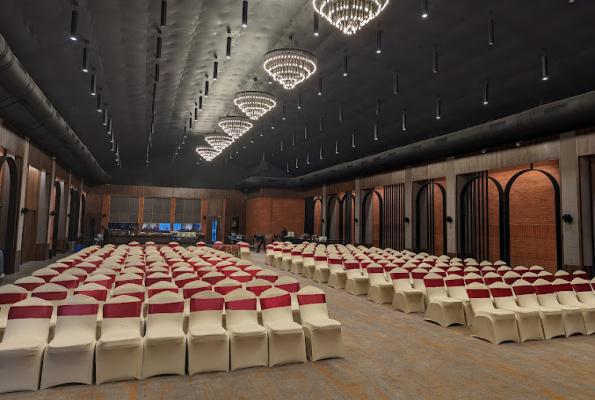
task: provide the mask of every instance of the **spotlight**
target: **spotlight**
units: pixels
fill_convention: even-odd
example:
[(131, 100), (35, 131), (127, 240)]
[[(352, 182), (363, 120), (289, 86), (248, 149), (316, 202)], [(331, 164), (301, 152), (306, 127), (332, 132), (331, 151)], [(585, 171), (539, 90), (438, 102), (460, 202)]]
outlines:
[(428, 16), (428, 0), (422, 0), (422, 15), (421, 13), (422, 18), (427, 18)]
[(161, 13), (160, 26), (161, 28), (165, 28), (166, 24), (167, 8), (167, 1), (163, 0), (162, 0), (161, 5)]
[(343, 65), (343, 76), (347, 76), (348, 74), (348, 55), (344, 56)]
[(543, 81), (547, 81), (549, 79), (548, 70), (548, 59), (547, 54), (545, 48), (542, 52), (542, 59), (541, 57), (542, 65), (542, 79)]
[(382, 31), (379, 29), (376, 34), (376, 53), (379, 54), (382, 52), (381, 45), (381, 37)]
[(83, 49), (83, 56), (82, 67), (82, 71), (86, 73), (89, 69), (88, 46), (87, 48), (87, 44)]
[(322, 83), (323, 85), (322, 77), (319, 77), (318, 86), (318, 96), (321, 96), (322, 94)]
[(486, 77), (484, 83), (484, 89), (483, 104), (486, 105), (488, 104), (489, 100), (489, 79), (490, 78)]
[(319, 36), (319, 17), (317, 12), (314, 12), (314, 36)]
[[(70, 36), (70, 40), (75, 41), (77, 40), (78, 18), (78, 12), (74, 9), (71, 14), (71, 19)], [(75, 7), (79, 4), (75, 3), (74, 4)]]
[(107, 133), (110, 134), (112, 133), (113, 123), (111, 118), (109, 119), (108, 120), (107, 129)]
[(92, 74), (91, 81), (91, 92), (90, 92), (92, 96), (95, 96), (97, 92), (97, 86), (96, 75), (94, 74)]
[(243, 27), (247, 27), (248, 19), (248, 2), (247, 0), (243, 0), (242, 17), (242, 25)]

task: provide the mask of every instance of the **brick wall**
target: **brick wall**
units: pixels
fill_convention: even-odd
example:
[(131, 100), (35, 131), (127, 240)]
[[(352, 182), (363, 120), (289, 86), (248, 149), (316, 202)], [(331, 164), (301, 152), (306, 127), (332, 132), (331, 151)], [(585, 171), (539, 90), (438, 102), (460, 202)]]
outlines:
[(305, 209), (305, 199), (277, 198), (255, 198), (247, 200), (246, 217), (246, 232), (249, 238), (257, 233), (266, 234), (279, 234), (284, 226), (289, 232), (293, 231), (297, 237), (304, 233)]
[[(553, 273), (557, 270), (556, 260), (557, 250), (556, 251), (554, 189), (548, 177), (539, 172), (527, 172), (516, 179), (511, 189), (510, 196), (510, 218), (511, 266), (523, 265), (529, 267), (533, 265), (538, 265)], [(491, 238), (497, 233), (497, 213), (496, 208), (498, 204), (497, 200), (489, 202), (490, 212), (490, 252), (495, 258), (498, 251), (497, 242)], [(520, 166), (514, 168), (490, 171), (490, 175), (499, 181), (504, 190), (509, 180), (518, 172), (530, 166)], [(538, 169), (548, 172), (559, 182), (559, 167), (557, 162), (534, 164), (534, 169)]]

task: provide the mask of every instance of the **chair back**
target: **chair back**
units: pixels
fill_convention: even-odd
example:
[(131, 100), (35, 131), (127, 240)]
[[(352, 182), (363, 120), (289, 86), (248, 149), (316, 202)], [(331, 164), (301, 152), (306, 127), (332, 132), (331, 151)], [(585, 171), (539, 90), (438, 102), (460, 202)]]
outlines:
[(63, 335), (70, 337), (74, 331), (78, 337), (91, 337), (95, 338), (97, 326), (97, 317), (99, 309), (99, 302), (93, 298), (85, 295), (76, 294), (58, 303), (57, 311), (57, 318), (55, 332), (55, 337), (59, 338)]
[(389, 274), (393, 284), (393, 287), (395, 291), (408, 289), (412, 288), (410, 279), (410, 275), (408, 271), (400, 267), (396, 267), (391, 270)]
[(184, 317), (184, 299), (179, 294), (165, 291), (166, 292), (161, 292), (151, 297), (148, 302), (146, 324), (148, 333), (152, 330), (174, 328), (178, 328), (182, 329)]
[(220, 326), (222, 326), (223, 311), (225, 306), (224, 296), (219, 293), (208, 291), (203, 291), (197, 293), (190, 298), (190, 306), (189, 329), (194, 326), (204, 324), (210, 324)]
[(307, 322), (308, 320), (320, 318), (328, 318), (328, 311), (326, 301), (326, 297), (324, 291), (314, 286), (307, 286), (298, 292), (297, 296), (300, 308), (300, 315), (302, 323)]
[(413, 287), (416, 289), (425, 290), (424, 279), (425, 277), (428, 273), (428, 271), (422, 268), (416, 268), (411, 271), (411, 276), (413, 284)]
[(116, 287), (113, 291), (112, 297), (122, 296), (124, 295), (134, 297), (143, 302), (145, 301), (145, 289), (143, 286), (136, 284), (129, 283)]
[[(36, 288), (46, 283), (45, 280), (40, 277), (30, 276), (17, 279), (14, 283), (14, 285), (18, 286), (24, 289), (29, 292)], [(76, 283), (78, 286), (78, 279), (75, 278)], [(55, 277), (51, 279), (55, 279)]]
[(103, 318), (101, 336), (117, 332), (128, 332), (136, 336), (140, 334), (139, 329), (143, 304), (138, 298), (126, 295), (121, 295), (110, 299), (105, 302), (103, 306)]
[(255, 278), (256, 279), (263, 279), (273, 283), (279, 278), (278, 274), (274, 271), (266, 269), (263, 269), (263, 270), (256, 273)]
[(274, 286), (272, 282), (262, 279), (256, 278), (251, 281), (247, 283), (246, 282), (245, 289), (251, 292), (256, 296), (260, 296), (260, 294), (266, 290), (267, 290)]
[(539, 307), (540, 304), (537, 298), (535, 290), (532, 284), (522, 279), (519, 279), (512, 284), (512, 287), (517, 299), (518, 306), (529, 308)]
[(244, 272), (248, 273), (254, 277), (255, 277), (257, 273), (263, 270), (264, 269), (258, 266), (253, 265), (244, 269)]
[[(574, 279), (573, 278), (567, 271), (563, 270), (557, 270), (554, 275), (555, 279), (559, 279), (558, 278), (566, 280), (569, 282), (570, 282)], [(581, 278), (584, 279), (589, 279), (587, 278)]]
[(467, 295), (465, 282), (463, 277), (458, 275), (449, 275), (444, 279), (445, 285), (446, 283), (447, 290), (449, 297), (461, 299), (468, 299), (468, 295)]
[(246, 324), (258, 324), (257, 313), (257, 299), (254, 293), (243, 289), (239, 289), (231, 292), (225, 296), (226, 320), (226, 325), (228, 329), (234, 326)]
[(443, 277), (437, 274), (433, 273), (428, 273), (423, 279), (426, 290), (428, 301), (431, 301), (435, 298), (448, 297), (448, 294), (445, 285)]
[(223, 273), (219, 272), (211, 271), (213, 272), (209, 272), (203, 276), (202, 275), (202, 280), (210, 284), (210, 285), (214, 285), (218, 282), (224, 279), (225, 279), (225, 275)]
[(471, 304), (474, 314), (485, 310), (490, 310), (495, 309), (492, 302), (489, 288), (484, 284), (475, 282), (467, 285), (467, 294)]
[(483, 275), (484, 283), (488, 286), (494, 283), (499, 282), (503, 282), (503, 278), (498, 274), (495, 272), (488, 272)]
[(33, 271), (32, 276), (38, 277), (42, 279), (47, 283), (55, 276), (59, 275), (58, 271), (55, 270), (47, 267), (46, 268), (42, 268), (35, 271)]
[(238, 289), (242, 289), (242, 284), (239, 282), (233, 279), (229, 278), (226, 278), (218, 282), (213, 286), (213, 290), (218, 293), (219, 293), (224, 296), (233, 291)]
[(101, 285), (97, 283), (87, 283), (75, 289), (74, 294), (85, 295), (91, 297), (95, 299), (99, 302), (106, 302), (108, 295), (108, 291), (106, 287)]
[(54, 307), (58, 305), (58, 303), (68, 297), (68, 292), (66, 288), (60, 285), (53, 283), (47, 283), (34, 289), (31, 293), (31, 298), (39, 298), (50, 302)]
[(50, 323), (54, 308), (52, 303), (41, 298), (31, 297), (12, 304), (8, 312), (7, 322), (3, 338), (3, 342), (15, 341), (21, 343), (27, 343), (30, 341), (47, 341), (49, 333)]
[(139, 275), (132, 273), (124, 273), (116, 277), (115, 284), (115, 288), (119, 288), (118, 287), (126, 284), (130, 284), (141, 285), (142, 287), (143, 281), (143, 277)]
[(259, 300), (262, 312), (262, 316), (263, 324), (265, 325), (275, 321), (293, 322), (292, 303), (291, 295), (284, 290), (274, 287), (267, 290), (260, 295)]
[(171, 292), (177, 294), (179, 293), (179, 289), (174, 283), (165, 281), (160, 281), (150, 286), (146, 287), (147, 299), (151, 299), (154, 296), (160, 293), (165, 292)]
[(230, 278), (235, 280), (243, 284), (249, 282), (254, 278), (250, 274), (241, 270), (236, 272), (235, 272), (230, 275)]
[(514, 308), (518, 307), (514, 298), (514, 292), (511, 286), (503, 282), (496, 282), (488, 286), (497, 308), (505, 309), (510, 308)]

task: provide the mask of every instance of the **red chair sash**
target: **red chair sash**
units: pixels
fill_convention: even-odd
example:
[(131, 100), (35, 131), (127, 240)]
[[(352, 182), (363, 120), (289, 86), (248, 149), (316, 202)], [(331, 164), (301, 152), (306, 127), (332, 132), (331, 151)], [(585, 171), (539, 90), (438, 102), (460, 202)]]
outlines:
[(446, 286), (449, 287), (458, 287), (465, 286), (465, 284), (463, 278), (459, 278), (461, 279), (451, 279), (445, 280)]
[(424, 279), (424, 278), (427, 274), (427, 272), (411, 272), (412, 279), (420, 279), (418, 280)]
[(256, 278), (259, 279), (263, 279), (272, 283), (274, 283), (278, 278), (278, 276), (274, 275), (257, 275)]
[(424, 278), (424, 284), (425, 286), (430, 288), (439, 287), (444, 287), (444, 280), (442, 279), (430, 279)]
[(505, 283), (509, 285), (511, 285), (515, 282), (521, 278), (519, 277), (511, 277), (507, 278), (504, 278)]
[(157, 294), (168, 291), (174, 293), (178, 293), (178, 289), (177, 286), (174, 290), (174, 288), (168, 288), (150, 289), (148, 290), (148, 294), (149, 298), (150, 298)]
[(568, 291), (573, 292), (573, 289), (571, 284), (569, 283), (565, 283), (563, 284), (557, 284), (553, 285), (554, 291), (557, 292), (563, 292)]
[(142, 306), (142, 302), (138, 301), (137, 302), (121, 303), (108, 304), (104, 304), (103, 311), (103, 318), (129, 318), (140, 317)]
[(246, 283), (251, 281), (252, 280), (252, 276), (251, 275), (249, 276), (239, 275), (241, 276), (231, 276), (231, 278), (241, 283)]
[(535, 294), (535, 290), (533, 286), (529, 285), (525, 285), (521, 286), (513, 286), (513, 289), (515, 293), (517, 296), (520, 295)]
[(9, 311), (8, 319), (47, 319), (51, 318), (53, 311), (53, 306), (12, 306)]
[(490, 298), (490, 291), (487, 289), (467, 289), (467, 293), (469, 298)]
[(538, 295), (554, 294), (554, 289), (553, 285), (549, 284), (547, 285), (538, 285), (534, 286), (535, 293)]
[(216, 277), (211, 277), (203, 278), (202, 280), (212, 285), (214, 285), (225, 278), (225, 276), (214, 276)]
[(156, 283), (163, 282), (171, 282), (171, 277), (167, 276), (169, 277), (147, 278), (145, 280), (145, 286), (149, 287)]
[(383, 274), (384, 272), (383, 268), (381, 267), (367, 267), (367, 270), (368, 274)]
[(0, 293), (0, 305), (13, 304), (25, 299), (27, 297), (27, 293)]
[(63, 280), (51, 282), (68, 289), (73, 289), (77, 288), (79, 284), (79, 280), (77, 279), (74, 279), (70, 280)]
[(273, 287), (271, 286), (273, 285), (262, 285), (260, 286), (247, 286), (246, 289), (247, 290), (253, 293), (257, 296), (260, 296), (261, 293)]
[[(15, 285), (23, 288), (29, 292), (38, 287), (43, 285), (45, 282), (44, 283), (38, 282), (30, 282), (32, 283), (26, 282), (28, 283), (15, 283)], [(78, 286), (78, 281), (76, 283)], [(60, 284), (57, 282), (56, 282), (56, 283)]]
[(143, 292), (133, 292), (129, 293), (125, 293), (116, 295), (114, 295), (114, 297), (125, 296), (130, 296), (134, 297), (138, 299), (142, 302), (144, 302), (145, 297), (145, 293)]
[(148, 304), (148, 314), (161, 314), (182, 313), (184, 310), (184, 304), (183, 300), (178, 302), (169, 303), (153, 304)]
[(317, 261), (327, 261), (327, 257), (325, 256), (314, 256), (314, 260)]
[(299, 306), (300, 305), (304, 305), (319, 304), (326, 303), (326, 299), (325, 294), (297, 294)]
[(222, 311), (224, 307), (224, 298), (210, 298), (206, 299), (194, 298), (190, 298), (190, 312), (201, 311)]
[(112, 283), (110, 279), (102, 279), (104, 280), (99, 280), (89, 281), (86, 283), (94, 283), (102, 286), (106, 288), (106, 289), (110, 289), (111, 287), (111, 283)]
[(226, 302), (225, 301), (225, 306), (227, 310), (249, 310), (256, 311), (257, 307), (257, 299), (255, 298), (251, 298), (249, 299), (234, 300)]
[(75, 291), (75, 294), (80, 294), (88, 296), (93, 298), (97, 300), (98, 301), (106, 301), (108, 291), (106, 290), (92, 290), (90, 291)]
[(183, 288), (186, 284), (199, 280), (199, 278), (197, 277), (191, 277), (193, 278), (189, 278), (180, 280), (175, 280), (175, 282), (174, 282), (178, 287), (179, 288)]
[(486, 285), (490, 285), (493, 283), (499, 282), (503, 282), (501, 278), (502, 277), (489, 277), (484, 279)]
[(38, 298), (49, 301), (56, 300), (63, 300), (67, 298), (67, 291), (63, 291), (59, 292), (36, 292), (32, 293), (32, 297)]
[(235, 290), (240, 289), (243, 287), (240, 285), (235, 285), (233, 286), (214, 286), (214, 291), (223, 295), (225, 295)]
[(360, 269), (359, 263), (355, 262), (345, 262), (344, 266), (346, 270)]
[(482, 278), (468, 278), (470, 279), (464, 278), (466, 285), (468, 285), (472, 283), (484, 283)]
[(497, 298), (504, 297), (511, 297), (513, 296), (512, 289), (508, 288), (491, 288), (490, 291), (492, 295), (494, 298), (499, 297)]
[(93, 315), (97, 315), (99, 307), (99, 304), (77, 304), (75, 305), (59, 305), (57, 311), (57, 316), (74, 316)]
[(296, 293), (300, 290), (300, 286), (299, 282), (296, 282), (294, 283), (275, 285), (276, 288), (284, 290), (290, 293)]
[(573, 284), (574, 290), (577, 292), (592, 292), (592, 288), (590, 284), (588, 283), (580, 283), (576, 284)]
[(260, 298), (261, 309), (263, 310), (283, 307), (287, 307), (291, 306), (291, 297), (288, 293), (283, 295), (274, 297), (266, 298)]
[(404, 279), (409, 280), (409, 273), (405, 272), (395, 272), (397, 273), (392, 273), (390, 274), (391, 280), (399, 280)]
[(338, 259), (330, 258), (328, 261), (329, 264), (334, 265), (342, 265), (343, 263), (344, 262), (340, 259)]
[(190, 298), (195, 294), (204, 291), (211, 291), (213, 287), (209, 286), (194, 288), (187, 288), (183, 289), (183, 297), (186, 299)]

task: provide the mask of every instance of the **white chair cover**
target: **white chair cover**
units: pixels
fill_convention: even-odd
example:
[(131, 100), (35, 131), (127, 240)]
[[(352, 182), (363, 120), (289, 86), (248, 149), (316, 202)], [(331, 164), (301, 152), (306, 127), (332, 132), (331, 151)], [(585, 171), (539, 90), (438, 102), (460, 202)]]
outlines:
[(463, 301), (459, 299), (449, 297), (442, 277), (436, 274), (430, 273), (425, 276), (423, 280), (427, 295), (428, 307), (423, 320), (428, 320), (439, 324), (445, 327), (455, 324), (466, 325), (463, 305)]

